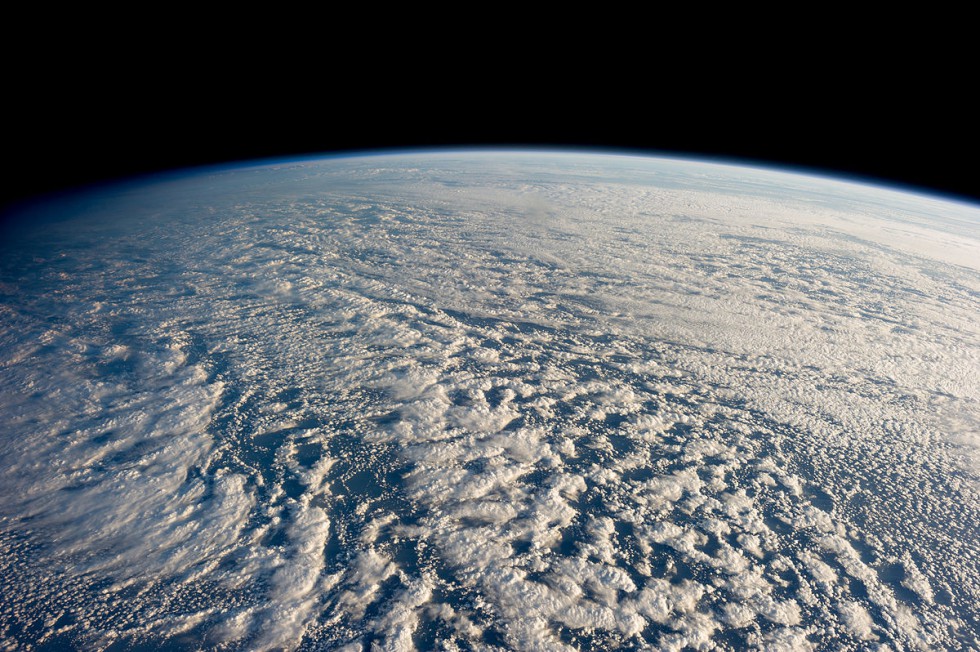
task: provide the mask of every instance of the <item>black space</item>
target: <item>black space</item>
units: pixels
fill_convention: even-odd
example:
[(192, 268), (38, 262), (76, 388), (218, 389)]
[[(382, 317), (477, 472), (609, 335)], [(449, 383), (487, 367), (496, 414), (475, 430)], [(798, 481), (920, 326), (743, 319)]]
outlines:
[(465, 76), (452, 66), (459, 53), (430, 49), (423, 58), (387, 51), (384, 69), (363, 62), (353, 66), (343, 47), (311, 57), (310, 47), (294, 54), (192, 49), (193, 56), (174, 54), (180, 42), (167, 42), (168, 50), (149, 56), (136, 35), (123, 44), (80, 41), (52, 63), (17, 52), (6, 83), (3, 206), (39, 195), (134, 175), (198, 165), (359, 150), (470, 146), (587, 147), (641, 153), (712, 157), (758, 164), (790, 165), (825, 173), (850, 175), (980, 202), (975, 160), (980, 141), (968, 84), (948, 84), (889, 61), (849, 67), (844, 77), (817, 64), (794, 68), (792, 80), (778, 65), (778, 52), (755, 61), (738, 60), (709, 71), (660, 60), (620, 68), (611, 76), (608, 61), (597, 67), (589, 52), (540, 54), (498, 65), (492, 52), (467, 66)]

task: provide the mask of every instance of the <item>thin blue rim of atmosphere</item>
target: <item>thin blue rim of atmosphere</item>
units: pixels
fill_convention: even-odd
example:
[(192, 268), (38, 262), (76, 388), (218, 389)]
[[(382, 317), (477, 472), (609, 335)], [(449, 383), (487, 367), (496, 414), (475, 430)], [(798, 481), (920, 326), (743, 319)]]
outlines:
[(433, 155), (457, 153), (544, 154), (576, 154), (643, 159), (656, 159), (709, 164), (737, 168), (746, 168), (816, 178), (893, 191), (962, 205), (973, 208), (980, 208), (980, 202), (972, 198), (923, 186), (902, 183), (879, 177), (841, 172), (831, 169), (719, 154), (685, 154), (684, 152), (595, 146), (557, 145), (553, 146), (512, 144), (498, 145), (465, 144), (422, 147), (371, 148), (246, 159), (168, 169), (112, 178), (52, 191), (20, 200), (2, 209), (2, 217), (11, 217), (17, 214), (27, 212), (30, 208), (112, 189), (120, 190), (208, 174), (289, 164), (309, 163), (321, 161), (392, 156)]

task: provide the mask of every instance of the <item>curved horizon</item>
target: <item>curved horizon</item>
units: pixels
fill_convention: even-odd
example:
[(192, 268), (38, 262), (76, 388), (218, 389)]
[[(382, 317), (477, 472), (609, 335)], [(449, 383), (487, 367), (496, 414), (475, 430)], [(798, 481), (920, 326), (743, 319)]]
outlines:
[(594, 145), (531, 145), (515, 143), (506, 145), (492, 144), (470, 144), (409, 147), (372, 147), (277, 155), (254, 158), (236, 158), (140, 171), (75, 183), (12, 199), (0, 207), (0, 223), (9, 220), (19, 213), (63, 199), (80, 198), (91, 193), (243, 168), (264, 167), (294, 163), (376, 157), (456, 153), (546, 153), (686, 161), (738, 168), (756, 169), (872, 187), (975, 207), (980, 206), (980, 196), (946, 190), (932, 185), (912, 182), (895, 177), (852, 172), (837, 167), (816, 165), (804, 162), (794, 163), (772, 159), (724, 153), (712, 154), (643, 148)]

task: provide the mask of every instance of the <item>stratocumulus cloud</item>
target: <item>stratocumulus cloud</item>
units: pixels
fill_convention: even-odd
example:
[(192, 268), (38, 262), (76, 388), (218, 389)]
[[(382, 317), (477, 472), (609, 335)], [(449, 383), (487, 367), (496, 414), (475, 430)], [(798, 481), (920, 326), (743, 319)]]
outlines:
[(0, 289), (0, 403), (6, 428), (0, 439), (0, 642), (7, 647), (61, 646), (124, 649), (163, 643), (193, 649), (662, 649), (950, 648), (979, 645), (978, 454), (980, 347), (980, 210), (933, 199), (806, 177), (685, 162), (565, 155), (449, 154), (369, 158), (238, 169), (147, 188), (21, 238), (5, 252)]

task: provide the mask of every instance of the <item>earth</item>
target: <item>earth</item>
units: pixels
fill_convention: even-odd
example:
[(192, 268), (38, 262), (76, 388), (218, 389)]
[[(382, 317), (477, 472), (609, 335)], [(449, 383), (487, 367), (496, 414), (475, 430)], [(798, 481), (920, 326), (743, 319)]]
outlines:
[(108, 187), (34, 206), (6, 229), (0, 257), (0, 650), (544, 650), (921, 649), (980, 648), (980, 208), (936, 197), (782, 171), (681, 160), (576, 153), (442, 151), (282, 162), (190, 171)]

